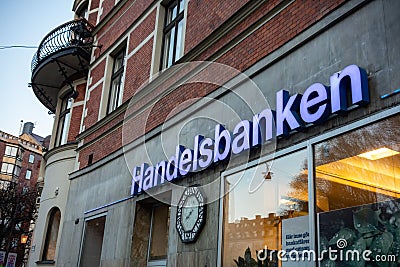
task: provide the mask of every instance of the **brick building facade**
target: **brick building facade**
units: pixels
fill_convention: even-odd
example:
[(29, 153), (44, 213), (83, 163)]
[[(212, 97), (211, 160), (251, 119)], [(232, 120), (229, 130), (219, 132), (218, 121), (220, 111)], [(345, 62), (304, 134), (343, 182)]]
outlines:
[[(43, 150), (47, 149), (44, 143), (45, 138), (44, 138), (32, 133), (33, 131), (23, 132), (19, 137), (0, 131), (0, 155), (2, 167), (0, 181), (13, 182), (17, 183), (21, 189), (26, 188), (36, 188), (40, 172)], [(48, 136), (46, 140), (51, 139)]]
[[(41, 197), (48, 200), (40, 212), (29, 266), (53, 265), (58, 266), (236, 266), (235, 261), (249, 248), (254, 258), (261, 244), (288, 252), (309, 249), (323, 251), (322, 244), (335, 247), (335, 234), (348, 227), (354, 237), (348, 241), (350, 246), (386, 231), (389, 248), (385, 254), (396, 253), (397, 238), (390, 228), (398, 209), (398, 173), (399, 151), (398, 128), (399, 110), (398, 43), (400, 27), (394, 23), (400, 16), (400, 6), (395, 0), (308, 1), (292, 0), (244, 1), (173, 0), (169, 1), (125, 0), (75, 0), (73, 7), (77, 17), (49, 33), (42, 41), (32, 63), (32, 87), (39, 100), (56, 115), (50, 149), (46, 154), (45, 186)], [(256, 238), (248, 231), (237, 240), (231, 238), (235, 223), (245, 216), (254, 225)], [(372, 223), (374, 230), (359, 229), (355, 226), (364, 213), (383, 214)], [(269, 217), (278, 225), (273, 232), (263, 226)], [(325, 225), (329, 215), (338, 220), (331, 229)], [(375, 248), (376, 240), (364, 245), (366, 250)], [(273, 259), (268, 266), (286, 266)], [(322, 258), (323, 264), (331, 264), (332, 259)], [(56, 38), (69, 32), (67, 39)], [(57, 49), (47, 49), (56, 42)]]
[(10, 260), (14, 259), (17, 266), (26, 266), (30, 248), (30, 243), (34, 225), (34, 221), (37, 215), (36, 210), (39, 206), (40, 202), (39, 193), (43, 185), (43, 175), (41, 172), (41, 166), (43, 153), (47, 149), (46, 142), (50, 141), (50, 136), (44, 138), (33, 133), (34, 124), (30, 122), (24, 124), (23, 132), (18, 137), (4, 132), (0, 130), (0, 163), (1, 167), (0, 178), (0, 186), (2, 190), (0, 220), (1, 231), (0, 254), (0, 265), (4, 264)]

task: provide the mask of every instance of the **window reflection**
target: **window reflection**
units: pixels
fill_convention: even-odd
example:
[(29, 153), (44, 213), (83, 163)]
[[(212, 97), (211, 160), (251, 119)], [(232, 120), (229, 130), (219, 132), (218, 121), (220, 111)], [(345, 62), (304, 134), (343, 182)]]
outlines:
[(317, 145), (315, 149), (317, 198), (318, 207), (320, 211), (326, 211), (333, 210), (365, 204), (384, 201), (400, 197), (400, 183), (399, 179), (400, 171), (400, 145), (398, 137), (400, 133), (398, 126), (400, 122), (400, 117), (397, 116), (352, 132)]
[(62, 145), (67, 143), (68, 135), (68, 128), (70, 121), (70, 113), (72, 105), (72, 99), (68, 97), (66, 97), (62, 99), (60, 112), (57, 131), (57, 137), (56, 144), (57, 146)]
[(166, 19), (165, 21), (163, 42), (162, 69), (167, 68), (171, 66), (182, 57), (183, 53), (183, 49), (184, 35), (183, 33), (185, 20), (184, 19), (184, 13), (185, 1), (183, 0), (180, 1), (176, 0), (172, 1), (166, 9)]
[(122, 91), (123, 81), (124, 69), (125, 53), (126, 47), (123, 47), (114, 57), (113, 70), (111, 78), (111, 83), (110, 87), (108, 103), (107, 112), (110, 113), (119, 107), (122, 103)]
[[(320, 250), (330, 247), (336, 250), (339, 238), (344, 239), (347, 245), (345, 249), (349, 248), (357, 250), (361, 253), (367, 250), (372, 251), (371, 258), (376, 258), (382, 255), (395, 255), (399, 260), (400, 242), (399, 220), (400, 208), (400, 185), (399, 181), (400, 167), (400, 145), (399, 138), (400, 130), (398, 126), (400, 122), (400, 116), (396, 116), (346, 134), (317, 145), (315, 149), (315, 162), (316, 186), (318, 213), (319, 240)], [(332, 266), (337, 263), (326, 257), (321, 264), (325, 266)], [(357, 266), (369, 266), (365, 261), (360, 260)], [(391, 266), (400, 266), (398, 261)], [(388, 262), (378, 266), (389, 266)]]
[[(257, 260), (256, 251), (264, 249), (266, 245), (269, 251), (282, 249), (283, 235), (285, 231), (284, 227), (286, 221), (299, 217), (308, 215), (308, 200), (307, 153), (305, 149), (286, 156), (226, 177), (225, 186), (226, 195), (224, 201), (224, 223), (223, 266), (237, 266), (234, 260), (239, 261), (239, 257), (248, 257), (250, 251), (252, 259)], [(296, 223), (299, 231), (308, 231), (308, 220), (303, 220), (301, 224), (292, 220), (292, 224)], [(270, 257), (263, 263), (267, 266), (279, 266), (276, 257)]]

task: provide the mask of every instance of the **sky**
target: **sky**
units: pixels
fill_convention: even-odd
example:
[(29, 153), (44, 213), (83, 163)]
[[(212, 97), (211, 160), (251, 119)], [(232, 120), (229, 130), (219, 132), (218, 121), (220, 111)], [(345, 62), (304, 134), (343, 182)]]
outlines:
[[(22, 119), (25, 123), (29, 121), (35, 123), (34, 133), (44, 136), (51, 135), (54, 118), (35, 96), (31, 88), (28, 87), (31, 77), (31, 61), (36, 49), (10, 48), (12, 49), (0, 49), (0, 130), (18, 136)], [(29, 46), (38, 46), (42, 39), (52, 30), (65, 22), (73, 19), (73, 14), (72, 10), (73, 0), (0, 0), (0, 46), (20, 45)]]

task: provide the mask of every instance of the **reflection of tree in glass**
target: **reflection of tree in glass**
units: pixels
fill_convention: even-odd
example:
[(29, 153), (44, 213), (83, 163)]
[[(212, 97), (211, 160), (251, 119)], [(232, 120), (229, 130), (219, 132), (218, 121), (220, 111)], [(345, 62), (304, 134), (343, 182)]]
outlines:
[[(380, 148), (385, 147), (395, 151), (400, 151), (400, 145), (398, 142), (400, 120), (400, 116), (396, 116), (382, 121), (356, 130), (324, 142), (315, 146), (314, 159), (316, 170), (316, 183), (317, 205), (319, 211), (324, 211), (383, 201), (390, 199), (397, 198), (399, 194), (385, 194), (385, 190), (377, 190), (372, 186), (358, 182), (354, 182), (351, 178), (356, 177), (362, 181), (365, 177), (369, 177), (378, 183), (382, 179), (393, 178), (393, 184), (396, 184), (395, 178), (396, 174), (395, 168), (400, 165), (400, 156), (398, 155), (377, 160), (370, 160), (357, 157), (357, 155)], [(290, 184), (291, 189), (290, 196), (295, 198), (299, 198), (308, 192), (307, 164), (304, 162), (303, 171), (292, 180)], [(391, 175), (383, 175), (384, 170)]]
[[(316, 166), (320, 166), (341, 161), (351, 162), (350, 158), (369, 151), (384, 147), (398, 151), (399, 147), (397, 143), (399, 132), (399, 127), (396, 128), (400, 121), (400, 117), (398, 116), (359, 129), (330, 140), (316, 146), (315, 151), (315, 160)], [(326, 197), (329, 202), (329, 210), (342, 208), (387, 200), (392, 198), (380, 192), (371, 187), (359, 186), (350, 183), (337, 183), (324, 179), (319, 179), (317, 174), (316, 184), (318, 197)], [(379, 181), (381, 173), (385, 169), (389, 169), (393, 176), (394, 157), (390, 157), (379, 160), (368, 160), (356, 157), (349, 166), (345, 164), (330, 164), (330, 173), (345, 173), (354, 177), (359, 177), (361, 181), (368, 178), (369, 174), (377, 173), (371, 178)], [(353, 173), (349, 173), (347, 169), (351, 169)], [(340, 178), (353, 178), (345, 176)], [(359, 164), (356, 168), (353, 166)]]
[(301, 171), (300, 173), (293, 177), (289, 184), (291, 189), (288, 193), (288, 197), (292, 199), (297, 202), (297, 207), (296, 211), (294, 211), (290, 206), (286, 206), (286, 209), (282, 209), (279, 214), (284, 215), (291, 215), (291, 213), (295, 212), (307, 212), (308, 214), (308, 209), (307, 205), (308, 201), (308, 185), (307, 164), (307, 160), (304, 160), (302, 164)]
[(359, 129), (330, 140), (316, 146), (315, 153), (315, 164), (318, 166), (350, 157), (379, 148), (384, 147), (399, 151), (399, 145), (396, 141), (399, 135), (400, 115)]

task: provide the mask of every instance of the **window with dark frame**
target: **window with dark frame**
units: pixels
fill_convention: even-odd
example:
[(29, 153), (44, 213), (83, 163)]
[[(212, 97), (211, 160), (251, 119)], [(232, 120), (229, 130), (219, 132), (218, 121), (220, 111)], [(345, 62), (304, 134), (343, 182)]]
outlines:
[(18, 147), (13, 146), (9, 146), (7, 145), (5, 149), (5, 151), (4, 155), (6, 156), (13, 157), (17, 157), (18, 149)]
[(14, 177), (19, 177), (21, 171), (21, 167), (17, 165), (15, 165), (13, 173)]
[(25, 186), (24, 185), (22, 192), (23, 195), (29, 192), (29, 187)]
[(116, 109), (116, 108), (122, 104), (122, 85), (124, 69), (125, 52), (126, 48), (124, 47), (123, 49), (119, 50), (119, 52), (115, 54), (114, 59), (110, 87), (109, 96), (108, 100), (107, 113), (110, 113)]
[(26, 172), (25, 179), (30, 180), (31, 178), (32, 171), (31, 170), (27, 170)]
[(1, 166), (1, 174), (10, 175), (15, 176), (13, 177), (18, 177), (20, 175), (21, 167), (17, 165), (10, 163), (3, 162)]
[(165, 25), (163, 33), (163, 46), (162, 61), (161, 68), (164, 69), (169, 67), (173, 65), (178, 60), (182, 57), (183, 53), (183, 43), (184, 37), (183, 33), (184, 27), (184, 16), (185, 0), (175, 0), (170, 2), (166, 9)]
[(30, 154), (29, 157), (29, 163), (34, 163), (34, 157), (35, 159), (34, 154)]
[(66, 97), (62, 99), (61, 108), (58, 124), (57, 131), (57, 135), (56, 146), (62, 145), (67, 143), (68, 131), (68, 126), (70, 119), (70, 110), (71, 112), (72, 99), (68, 97)]
[(88, 2), (85, 2), (75, 13), (78, 18), (83, 18), (87, 20), (88, 18), (89, 13), (88, 12)]
[(14, 170), (14, 166), (16, 165), (9, 163), (4, 163), (6, 162), (2, 163), (1, 169), (1, 173), (9, 175), (12, 175)]

